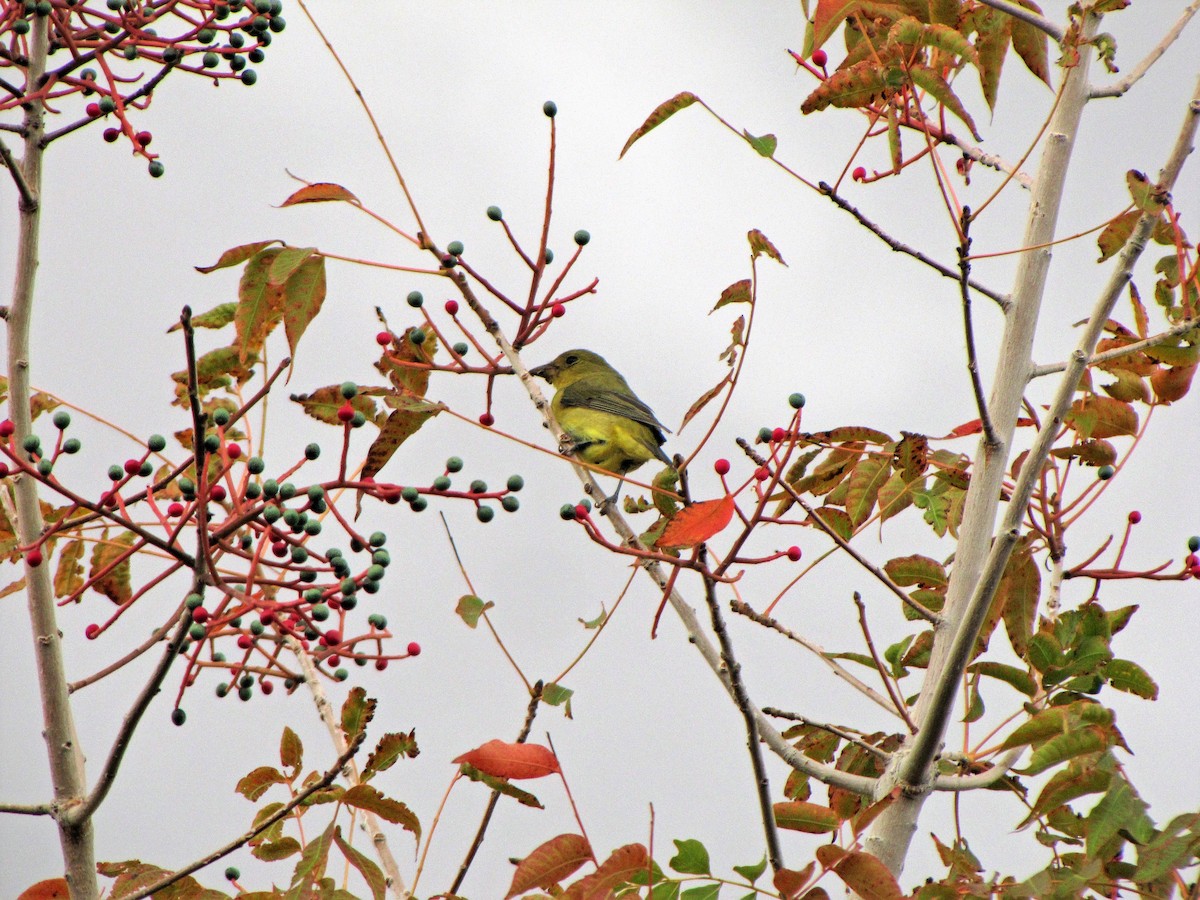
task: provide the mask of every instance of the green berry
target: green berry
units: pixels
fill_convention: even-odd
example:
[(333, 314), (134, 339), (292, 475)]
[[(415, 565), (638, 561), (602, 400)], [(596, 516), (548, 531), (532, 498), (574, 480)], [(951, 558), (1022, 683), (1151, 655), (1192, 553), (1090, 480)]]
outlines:
[(347, 669), (343, 667), (336, 670), (334, 674), (334, 678), (338, 681), (344, 681), (348, 679), (349, 673)]
[(456, 240), (450, 242), (447, 246), (447, 252), (455, 256), (461, 256), (465, 250), (463, 243), (460, 241)]
[(464, 464), (462, 458), (453, 455), (452, 457), (448, 458), (445, 465), (447, 470), (452, 473), (456, 473), (462, 469)]
[(391, 560), (390, 553), (382, 549), (378, 549), (372, 555), (372, 562), (385, 567), (389, 565)]
[(166, 438), (158, 434), (154, 434), (149, 437), (147, 443), (148, 449), (152, 452), (162, 452), (166, 447)]
[(268, 505), (264, 507), (262, 514), (263, 518), (268, 524), (272, 524), (278, 520), (283, 513), (279, 507), (274, 505)]
[(554, 253), (552, 249), (547, 248), (544, 253), (544, 260), (547, 265), (553, 262), (554, 258)]
[(410, 487), (404, 487), (401, 492), (401, 496), (404, 501), (411, 503), (415, 501), (419, 498), (419, 492), (417, 488), (409, 486)]
[(265, 462), (259, 457), (255, 456), (249, 458), (247, 461), (247, 468), (250, 473), (255, 475), (260, 474), (265, 470)]
[(1195, 535), (1188, 538), (1187, 544), (1189, 551), (1194, 553), (1200, 551), (1200, 536)]
[(226, 658), (225, 654), (221, 652), (216, 652), (212, 654), (212, 661), (218, 663), (225, 662)]
[(314, 604), (310, 609), (310, 616), (316, 621), (324, 621), (328, 619), (330, 615), (330, 609), (326, 604), (322, 603)]
[(186, 712), (180, 708), (172, 709), (171, 718), (172, 723), (177, 726), (182, 726), (186, 720)]
[(105, 114), (112, 113), (116, 108), (115, 101), (110, 97), (102, 97), (99, 102), (100, 111)]
[(210, 453), (216, 453), (220, 447), (220, 437), (215, 434), (209, 434), (204, 438), (203, 445), (206, 451)]
[(340, 582), (339, 587), (341, 591), (344, 595), (354, 594), (357, 589), (357, 584), (353, 578), (346, 578)]
[(247, 686), (245, 687), (239, 688), (238, 693), (239, 698), (244, 702), (246, 702), (252, 699), (253, 693), (252, 687)]
[(261, 486), (255, 482), (251, 482), (247, 484), (244, 494), (245, 498), (252, 500), (257, 499), (261, 494)]
[(424, 496), (420, 496), (409, 505), (414, 512), (420, 512), (427, 508), (428, 502)]
[[(342, 608), (347, 611), (352, 611), (357, 605), (357, 598), (353, 595), (342, 597), (341, 602)], [(364, 584), (363, 589), (368, 593), (375, 593), (378, 588), (377, 582), (368, 582)]]
[(557, 105), (552, 101), (546, 101), (543, 106), (543, 113), (548, 117), (553, 118), (557, 113)]
[(224, 875), (227, 880), (234, 881), (240, 877), (240, 871), (235, 867), (231, 866), (226, 868)]
[(518, 475), (511, 475), (507, 481), (507, 488), (509, 491), (516, 492), (520, 491), (524, 486), (524, 480), (522, 476)]
[(494, 205), (487, 208), (486, 213), (488, 218), (493, 221), (501, 221), (503, 217), (502, 210), (497, 206)]
[(425, 332), (421, 329), (415, 328), (410, 331), (409, 336), (411, 343), (418, 346), (424, 343), (426, 339)]
[(321, 589), (311, 588), (305, 590), (302, 595), (303, 600), (309, 603), (319, 603), (323, 595)]
[(487, 484), (482, 480), (477, 479), (472, 481), (469, 488), (472, 493), (479, 494), (487, 492)]
[(368, 540), (370, 545), (377, 548), (381, 547), (385, 544), (387, 539), (385, 534), (379, 530), (371, 534)]
[(379, 581), (384, 577), (385, 571), (384, 567), (377, 565), (372, 565), (367, 569), (366, 576), (370, 581)]
[(290, 482), (286, 482), (279, 486), (279, 497), (285, 501), (293, 498), (297, 492), (296, 486)]
[(368, 618), (368, 624), (380, 630), (385, 629), (387, 625), (387, 620), (385, 616), (377, 613), (372, 613)]
[(358, 394), (358, 387), (354, 382), (346, 381), (340, 387), (340, 392), (343, 398), (349, 400)]
[(797, 409), (803, 408), (806, 402), (805, 396), (801, 393), (792, 393), (788, 399), (789, 404), (792, 408)]
[(308, 550), (302, 546), (294, 546), (291, 550), (291, 558), (294, 563), (302, 563), (308, 560)]
[(44, 477), (48, 476), (52, 472), (53, 464), (49, 458), (42, 458), (37, 461), (36, 468), (40, 475)]
[(360, 428), (365, 424), (366, 418), (364, 414), (356, 410), (350, 424), (354, 428)]
[(268, 479), (262, 483), (263, 496), (269, 499), (275, 497), (279, 492), (279, 485), (277, 481), (273, 479)]
[(257, 80), (257, 72), (251, 69), (247, 69), (240, 73), (240, 79), (243, 84), (249, 86), (255, 84)]
[(40, 439), (37, 435), (30, 434), (25, 437), (22, 442), (22, 446), (25, 451), (30, 453), (34, 453), (40, 451)]
[(453, 345), (454, 352), (461, 356), (465, 355), (470, 349), (467, 343), (463, 342), (458, 342)]
[(449, 490), (452, 484), (451, 480), (448, 476), (442, 475), (434, 479), (432, 486), (435, 490), (442, 491)]
[(273, 16), (270, 21), (268, 26), (271, 32), (276, 33), (282, 32), (286, 27), (286, 20), (281, 16)]
[(576, 516), (575, 504), (563, 504), (560, 508), (560, 517), (565, 520), (573, 520)]
[(185, 477), (181, 477), (178, 482), (178, 486), (181, 492), (185, 495), (194, 494), (195, 490), (195, 483), (190, 479)]
[(482, 505), (477, 508), (476, 513), (477, 518), (480, 522), (485, 523), (489, 522), (494, 518), (495, 512), (494, 508), (484, 505)]
[(203, 28), (197, 34), (197, 41), (203, 44), (210, 44), (216, 38), (216, 31), (211, 28)]
[(153, 472), (153, 465), (148, 461), (144, 461), (139, 468), (139, 475), (142, 477), (149, 477)]
[(216, 686), (215, 692), (217, 697), (222, 698), (228, 694), (229, 688), (228, 683), (222, 682)]
[(58, 429), (63, 430), (67, 428), (70, 424), (71, 420), (70, 414), (64, 410), (60, 410), (53, 415), (53, 423)]
[(581, 247), (590, 242), (590, 233), (587, 231), (582, 229), (575, 232), (574, 237), (574, 242)]
[(242, 675), (239, 679), (239, 686), (244, 688), (247, 687), (252, 687), (254, 680), (253, 676), (247, 673)]
[(519, 507), (519, 499), (512, 495), (507, 495), (501, 499), (501, 504), (504, 510), (508, 512), (515, 512)]
[(251, 622), (250, 626), (249, 626), (251, 634), (258, 636), (262, 635), (265, 630), (265, 627), (261, 621), (256, 620)]
[(203, 68), (214, 68), (219, 64), (220, 58), (217, 53), (210, 51), (203, 54), (202, 61)]
[(1097, 477), (1101, 480), (1108, 480), (1112, 478), (1115, 473), (1114, 467), (1110, 465), (1101, 466), (1097, 473)]
[(194, 623), (189, 626), (188, 633), (191, 638), (196, 641), (203, 640), (206, 634), (206, 630), (204, 625), (199, 623)]
[(423, 304), (423, 296), (421, 292), (414, 290), (409, 293), (406, 299), (409, 306), (415, 308), (420, 308)]
[(108, 476), (113, 482), (118, 481), (123, 477), (124, 473), (122, 467), (115, 465), (111, 465), (107, 471)]
[(771, 428), (764, 427), (759, 430), (757, 438), (759, 443), (766, 443), (771, 441), (773, 432)]
[(63, 442), (62, 448), (63, 452), (67, 454), (76, 454), (81, 448), (81, 442), (75, 438), (70, 438)]
[(322, 525), (320, 521), (316, 519), (311, 519), (303, 525), (305, 533), (311, 536), (315, 536), (320, 534), (322, 530)]
[(149, 163), (147, 168), (150, 176), (154, 178), (160, 178), (165, 172), (165, 167), (159, 160), (154, 160)]

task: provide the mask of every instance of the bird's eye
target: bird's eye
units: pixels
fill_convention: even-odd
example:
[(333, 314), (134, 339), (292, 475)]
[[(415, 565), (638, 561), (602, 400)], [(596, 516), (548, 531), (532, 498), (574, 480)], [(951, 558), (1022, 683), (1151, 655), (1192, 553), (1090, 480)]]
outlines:
[(568, 355), (565, 360), (566, 365), (570, 366), (576, 364), (580, 358), (575, 355)]

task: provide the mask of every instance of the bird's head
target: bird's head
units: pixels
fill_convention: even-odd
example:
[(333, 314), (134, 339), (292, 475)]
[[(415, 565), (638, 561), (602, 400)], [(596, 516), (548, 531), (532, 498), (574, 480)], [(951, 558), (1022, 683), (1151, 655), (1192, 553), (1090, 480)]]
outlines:
[(613, 373), (614, 371), (604, 358), (593, 352), (581, 349), (572, 349), (564, 352), (548, 363), (530, 369), (530, 374), (544, 379), (552, 385), (561, 388), (581, 379), (600, 374)]

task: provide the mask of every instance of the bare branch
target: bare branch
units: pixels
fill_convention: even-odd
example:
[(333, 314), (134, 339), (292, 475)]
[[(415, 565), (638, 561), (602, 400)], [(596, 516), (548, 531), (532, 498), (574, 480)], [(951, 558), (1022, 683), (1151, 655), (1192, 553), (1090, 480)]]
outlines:
[(970, 228), (972, 220), (969, 207), (964, 207), (960, 217), (960, 229), (963, 236), (958, 250), (960, 274), (960, 286), (969, 375), (984, 437), (989, 445), (995, 446), (997, 442), (996, 434), (988, 409), (979, 372), (971, 308), (971, 296), (969, 288), (970, 262)]
[[(827, 183), (821, 182), (818, 186), (819, 190), (840, 208), (852, 215), (857, 221), (878, 237), (894, 251), (908, 255), (930, 267), (945, 277), (958, 281), (961, 277), (959, 272), (935, 260), (892, 237), (842, 197)], [(970, 287), (992, 300), (1003, 310), (1007, 310), (1010, 304), (1008, 297), (992, 290), (973, 280), (968, 280)]]
[(37, 804), (31, 805), (0, 803), (0, 813), (5, 813), (23, 815), (54, 815), (54, 808), (49, 804)]
[(13, 156), (10, 149), (4, 141), (0, 139), (0, 157), (14, 181), (21, 198), (21, 208), (28, 210), (37, 209), (38, 199), (26, 181), (20, 164)]
[(1200, 8), (1200, 0), (1195, 0), (1184, 10), (1180, 17), (1159, 42), (1124, 78), (1103, 87), (1093, 87), (1089, 94), (1089, 99), (1111, 98), (1121, 96), (1140, 80), (1177, 39), (1191, 19)]
[[(1200, 318), (1191, 318), (1184, 321), (1161, 333), (1148, 338), (1090, 356), (1086, 364), (1090, 365), (1101, 363), (1156, 346), (1190, 331), (1200, 326)], [(1034, 367), (1030, 373), (1030, 380), (1064, 371), (1069, 364), (1068, 361)]]
[(1061, 43), (1065, 33), (1061, 26), (1045, 17), (1022, 6), (1012, 0), (980, 0), (983, 4), (1032, 25), (1045, 33), (1057, 43)]

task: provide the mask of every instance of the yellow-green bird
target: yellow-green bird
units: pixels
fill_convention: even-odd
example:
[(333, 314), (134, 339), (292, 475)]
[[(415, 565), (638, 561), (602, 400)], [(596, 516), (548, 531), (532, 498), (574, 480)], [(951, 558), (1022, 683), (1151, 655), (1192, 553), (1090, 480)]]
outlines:
[(543, 378), (557, 390), (550, 405), (556, 420), (574, 444), (573, 453), (586, 462), (618, 475), (625, 475), (652, 459), (658, 459), (668, 466), (674, 465), (661, 447), (669, 430), (656, 417), (650, 408), (636, 396), (624, 378), (599, 355), (587, 350), (575, 349), (564, 352), (550, 362), (530, 370), (530, 374)]

